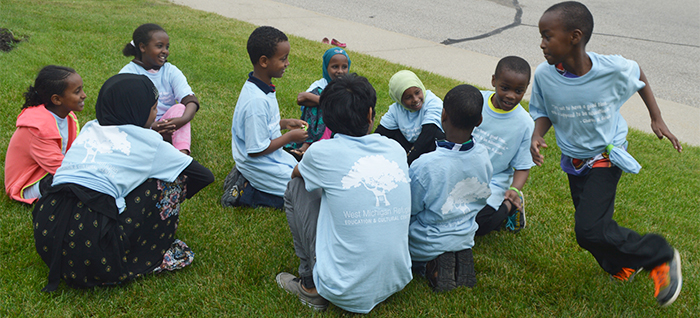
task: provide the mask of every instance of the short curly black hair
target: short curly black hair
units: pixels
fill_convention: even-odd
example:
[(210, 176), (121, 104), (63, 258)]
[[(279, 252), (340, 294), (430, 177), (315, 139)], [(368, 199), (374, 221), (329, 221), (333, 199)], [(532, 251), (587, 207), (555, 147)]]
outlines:
[(551, 12), (556, 12), (560, 15), (561, 21), (567, 31), (572, 31), (576, 29), (581, 30), (583, 43), (587, 44), (592, 35), (594, 24), (593, 17), (591, 13), (585, 5), (579, 2), (573, 1), (568, 1), (554, 4), (544, 12), (546, 13)]
[(375, 115), (376, 95), (376, 91), (365, 77), (360, 76), (355, 73), (351, 73), (337, 78), (330, 82), (322, 92), (319, 106), (323, 113), (323, 120), (327, 127), (333, 132), (356, 137), (360, 137), (366, 135), (370, 128), (370, 124), (367, 120), (367, 116), (371, 110), (373, 119)]
[(523, 74), (529, 79), (531, 75), (531, 68), (527, 61), (520, 57), (516, 56), (508, 56), (501, 59), (498, 63), (494, 74), (497, 79), (500, 76), (502, 71), (507, 70), (513, 71), (518, 74)]
[(276, 47), (278, 43), (288, 41), (287, 36), (282, 31), (270, 26), (262, 26), (255, 29), (248, 38), (247, 45), (247, 51), (253, 65), (257, 64), (262, 55), (270, 58), (274, 56), (276, 52)]
[(483, 105), (484, 101), (482, 93), (476, 87), (467, 84), (463, 84), (455, 87), (446, 94), (443, 104), (443, 109), (449, 118), (450, 123), (454, 126), (461, 129), (471, 129), (478, 125), (481, 118)]

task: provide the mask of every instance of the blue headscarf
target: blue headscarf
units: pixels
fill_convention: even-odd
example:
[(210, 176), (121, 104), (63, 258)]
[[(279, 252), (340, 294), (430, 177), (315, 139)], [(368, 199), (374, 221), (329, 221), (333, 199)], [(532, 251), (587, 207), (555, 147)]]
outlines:
[(347, 53), (343, 49), (338, 47), (328, 49), (324, 54), (323, 57), (323, 62), (322, 66), (323, 76), (330, 84), (331, 80), (331, 79), (327, 69), (329, 64), (332, 57), (337, 54), (341, 54), (345, 56), (347, 59), (348, 65), (348, 69), (350, 68), (351, 62), (349, 57)]

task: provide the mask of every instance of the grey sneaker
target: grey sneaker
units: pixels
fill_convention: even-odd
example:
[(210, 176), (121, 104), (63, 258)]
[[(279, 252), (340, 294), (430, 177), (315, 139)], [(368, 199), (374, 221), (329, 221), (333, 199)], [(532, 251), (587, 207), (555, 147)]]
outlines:
[(456, 286), (465, 286), (471, 288), (475, 286), (477, 282), (474, 266), (472, 250), (470, 249), (466, 249), (454, 253), (456, 257), (455, 274)]
[(456, 260), (454, 252), (447, 252), (440, 255), (426, 264), (426, 277), (430, 285), (435, 292), (442, 292), (451, 290), (456, 288), (455, 272)]
[(276, 276), (276, 281), (278, 285), (288, 293), (297, 295), (301, 303), (310, 307), (317, 311), (323, 311), (327, 309), (329, 302), (317, 293), (313, 294), (307, 292), (302, 288), (301, 279), (289, 273), (283, 272)]
[(655, 285), (655, 296), (659, 305), (663, 307), (670, 305), (676, 300), (681, 290), (682, 284), (681, 261), (679, 252), (674, 248), (674, 257), (669, 261), (654, 268), (649, 275), (654, 281)]

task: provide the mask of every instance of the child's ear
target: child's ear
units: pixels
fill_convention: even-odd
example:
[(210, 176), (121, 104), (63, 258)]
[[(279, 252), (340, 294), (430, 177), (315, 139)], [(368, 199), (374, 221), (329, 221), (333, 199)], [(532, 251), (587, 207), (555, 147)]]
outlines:
[(494, 88), (496, 87), (495, 80), (496, 82), (496, 78), (494, 73), (492, 76), (492, 80), (491, 83)]
[(444, 123), (448, 120), (448, 117), (443, 107), (441, 114), (441, 123), (444, 127)]
[(259, 58), (258, 63), (262, 68), (266, 68), (268, 64), (269, 60), (267, 56), (263, 55)]
[(483, 116), (481, 115), (480, 114), (480, 118), (478, 122), (475, 126), (476, 127), (477, 127), (481, 124), (483, 120)]
[(574, 46), (578, 44), (582, 40), (583, 34), (581, 30), (579, 29), (574, 29), (571, 33), (571, 45)]
[(53, 105), (60, 106), (62, 104), (61, 100), (61, 96), (57, 94), (53, 94), (50, 99)]
[(146, 52), (146, 44), (142, 43), (139, 43), (139, 49), (142, 54)]

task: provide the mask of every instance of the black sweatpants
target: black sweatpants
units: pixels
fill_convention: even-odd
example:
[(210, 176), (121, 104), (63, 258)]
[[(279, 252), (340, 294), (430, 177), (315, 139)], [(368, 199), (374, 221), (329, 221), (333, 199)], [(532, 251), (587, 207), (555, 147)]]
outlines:
[(635, 269), (642, 267), (648, 270), (672, 259), (674, 253), (673, 249), (662, 236), (655, 234), (641, 235), (634, 231), (620, 226), (613, 220), (614, 204), (616, 190), (622, 171), (614, 166), (610, 168), (594, 168), (585, 176), (568, 175), (571, 194), (575, 208), (575, 232), (577, 241), (580, 246), (590, 252), (605, 271), (614, 275), (624, 267)]

